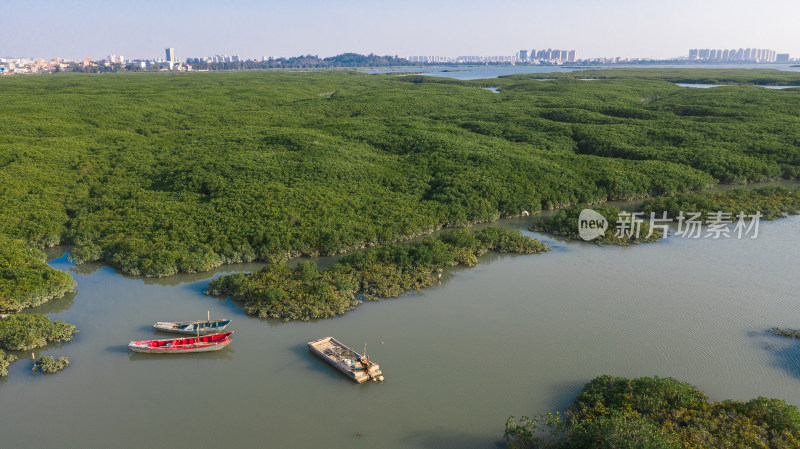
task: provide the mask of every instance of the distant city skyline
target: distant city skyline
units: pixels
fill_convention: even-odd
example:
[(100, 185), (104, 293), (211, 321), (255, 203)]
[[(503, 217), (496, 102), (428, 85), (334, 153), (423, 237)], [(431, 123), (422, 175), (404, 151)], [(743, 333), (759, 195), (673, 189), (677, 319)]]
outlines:
[(797, 37), (795, 18), (800, 16), (800, 1), (768, 0), (757, 5), (739, 0), (695, 2), (680, 0), (660, 4), (628, 0), (589, 1), (567, 0), (560, 2), (501, 0), (489, 3), (472, 0), (409, 0), (405, 2), (346, 0), (342, 2), (306, 1), (301, 4), (250, 0), (229, 0), (223, 3), (210, 0), (142, 0), (134, 3), (115, 0), (17, 2), (4, 7), (3, 37), (0, 41), (0, 57), (23, 58), (102, 58), (108, 55), (124, 55), (127, 60), (163, 58), (165, 45), (176, 49), (177, 59), (223, 54), (238, 54), (244, 59), (312, 54), (324, 57), (349, 52), (402, 56), (421, 55), (514, 55), (522, 48), (573, 48), (584, 58), (612, 57), (665, 59), (686, 56), (688, 48), (769, 48), (781, 53), (800, 55), (800, 41)]
[[(733, 49), (706, 49), (690, 49), (688, 59), (694, 61), (739, 62), (739, 61), (758, 62), (776, 62), (780, 53), (770, 49), (745, 48)], [(787, 61), (780, 62), (788, 62), (789, 54), (780, 56), (786, 56)]]

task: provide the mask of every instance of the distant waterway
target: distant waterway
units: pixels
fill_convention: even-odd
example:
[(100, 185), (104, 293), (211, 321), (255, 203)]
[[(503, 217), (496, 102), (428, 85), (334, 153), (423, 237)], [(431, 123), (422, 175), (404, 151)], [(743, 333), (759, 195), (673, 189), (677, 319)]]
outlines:
[[(737, 86), (735, 85), (713, 84), (682, 83), (674, 83), (677, 85), (682, 87), (701, 88), (726, 87)], [(799, 86), (758, 86), (764, 88), (780, 90), (785, 89), (798, 88)]]
[(448, 77), (461, 80), (484, 79), (516, 74), (569, 72), (579, 70), (618, 68), (695, 68), (718, 69), (771, 69), (785, 71), (800, 71), (800, 67), (794, 67), (788, 64), (654, 64), (614, 64), (616, 65), (568, 66), (546, 65), (542, 66), (532, 65), (484, 65), (450, 66), (404, 67), (386, 68), (380, 68), (364, 70), (365, 73), (391, 73), (398, 72), (410, 74), (412, 73), (430, 76)]
[[(51, 266), (70, 272), (79, 284), (77, 292), (33, 310), (76, 324), (81, 331), (71, 343), (49, 346), (40, 354), (67, 355), (73, 364), (55, 376), (32, 375), (30, 354), (23, 353), (0, 385), (0, 431), (4, 447), (54, 448), (77, 442), (84, 448), (193, 446), (332, 448), (492, 448), (501, 439), (505, 418), (565, 409), (585, 383), (601, 373), (622, 376), (673, 376), (690, 382), (715, 398), (778, 397), (800, 406), (800, 342), (766, 335), (769, 327), (800, 328), (799, 248), (800, 216), (761, 224), (758, 239), (684, 239), (671, 237), (658, 243), (628, 247), (603, 247), (527, 232), (529, 224), (552, 212), (494, 223), (544, 240), (554, 251), (539, 255), (488, 255), (475, 267), (450, 269), (436, 286), (395, 299), (366, 304), (340, 318), (310, 322), (285, 322), (249, 317), (229, 299), (203, 296), (208, 280), (224, 273), (254, 271), (264, 264), (227, 265), (211, 272), (155, 279), (125, 276), (99, 264), (74, 266), (62, 249), (50, 250)], [(217, 353), (177, 356), (127, 354), (128, 341), (157, 337), (150, 327), (156, 321), (201, 318), (210, 310), (213, 317), (233, 319), (234, 342)], [(384, 384), (355, 384), (307, 352), (306, 341), (330, 335), (358, 348), (367, 342), (367, 351), (387, 375)], [(614, 205), (635, 209), (639, 202), (621, 202)], [(321, 265), (331, 265), (336, 258), (319, 258)]]

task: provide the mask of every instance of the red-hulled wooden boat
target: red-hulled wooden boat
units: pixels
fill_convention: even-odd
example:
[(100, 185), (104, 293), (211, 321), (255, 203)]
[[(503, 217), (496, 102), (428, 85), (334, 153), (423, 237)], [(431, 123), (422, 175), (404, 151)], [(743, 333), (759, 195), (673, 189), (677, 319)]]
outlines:
[(232, 340), (232, 332), (223, 333), (196, 337), (192, 337), (173, 339), (161, 339), (155, 340), (131, 341), (127, 348), (135, 352), (146, 353), (191, 353), (217, 351), (228, 345)]

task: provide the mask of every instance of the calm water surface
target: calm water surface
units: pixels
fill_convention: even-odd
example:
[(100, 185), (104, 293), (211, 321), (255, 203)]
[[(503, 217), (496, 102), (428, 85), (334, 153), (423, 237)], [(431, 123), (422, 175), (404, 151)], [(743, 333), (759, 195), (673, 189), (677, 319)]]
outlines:
[[(0, 382), (0, 432), (4, 447), (85, 447), (266, 446), (278, 448), (492, 448), (500, 441), (506, 417), (564, 409), (587, 381), (602, 373), (630, 377), (650, 375), (673, 376), (693, 383), (716, 399), (771, 396), (800, 406), (800, 343), (766, 335), (769, 326), (800, 328), (800, 243), (800, 216), (762, 224), (758, 239), (688, 240), (672, 237), (659, 243), (625, 248), (565, 242), (537, 234), (554, 250), (544, 255), (488, 255), (476, 268), (448, 270), (439, 285), (398, 299), (365, 304), (341, 318), (305, 323), (286, 323), (248, 317), (228, 299), (204, 297), (209, 279), (225, 272), (258, 270), (259, 264), (229, 266), (215, 272), (158, 279), (130, 278), (101, 265), (73, 266), (63, 254), (53, 254), (52, 267), (70, 271), (79, 284), (77, 293), (38, 308), (51, 316), (77, 325), (80, 331), (72, 343), (48, 347), (41, 354), (68, 355), (73, 365), (55, 376), (32, 375), (29, 353), (12, 366), (9, 378)], [(127, 354), (127, 341), (156, 336), (149, 326), (156, 321), (202, 318), (209, 309), (214, 317), (233, 318), (234, 343), (218, 353), (178, 356)], [(330, 335), (356, 347), (367, 341), (369, 354), (380, 364), (387, 378), (383, 384), (356, 385), (307, 352), (306, 341)], [(503, 227), (525, 230), (533, 217), (500, 221)]]
[(417, 73), (425, 75), (447, 77), (464, 80), (495, 78), (501, 76), (516, 74), (566, 72), (578, 70), (613, 68), (694, 68), (717, 69), (772, 69), (784, 71), (800, 71), (800, 67), (793, 67), (789, 64), (716, 64), (712, 65), (706, 64), (642, 64), (638, 65), (616, 64), (617, 65), (583, 66), (539, 66), (531, 65), (465, 66), (441, 67), (437, 66), (423, 67), (401, 67), (364, 70), (365, 73), (383, 73), (400, 72)]
[[(708, 84), (686, 83), (674, 83), (677, 85), (682, 87), (701, 88), (724, 87), (728, 86), (735, 87), (735, 85), (713, 84)], [(759, 86), (765, 88), (778, 90), (787, 89), (798, 88), (799, 86)]]

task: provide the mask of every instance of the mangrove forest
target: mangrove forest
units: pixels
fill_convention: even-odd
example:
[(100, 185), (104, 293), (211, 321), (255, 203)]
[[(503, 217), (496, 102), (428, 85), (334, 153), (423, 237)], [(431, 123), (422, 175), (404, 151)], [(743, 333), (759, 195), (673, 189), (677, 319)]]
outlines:
[[(297, 256), (327, 255), (404, 240), (436, 230), (576, 204), (694, 192), (716, 183), (734, 183), (797, 178), (800, 173), (800, 90), (770, 90), (752, 84), (794, 84), (800, 76), (790, 72), (734, 70), (718, 72), (651, 70), (577, 72), (546, 82), (525, 76), (466, 81), (420, 76), (370, 75), (354, 72), (293, 73), (279, 72), (60, 74), (44, 77), (5, 77), (0, 80), (0, 186), (0, 234), (3, 240), (0, 273), (0, 309), (16, 311), (70, 291), (72, 281), (46, 266), (33, 248), (66, 244), (75, 262), (100, 261), (131, 275), (160, 276), (208, 270), (224, 263), (256, 261), (281, 262)], [(702, 81), (742, 84), (723, 88), (691, 89), (675, 85), (674, 81)], [(287, 316), (310, 317), (314, 312), (294, 312)], [(500, 87), (500, 94), (478, 88)], [(320, 313), (343, 310), (337, 306)], [(607, 78), (589, 82), (581, 78)]]

